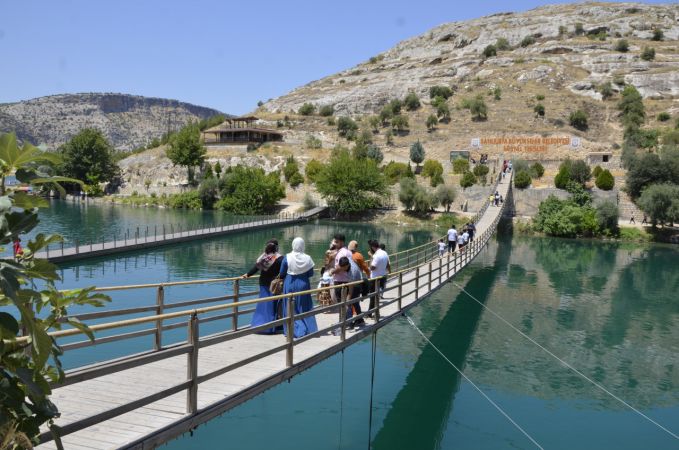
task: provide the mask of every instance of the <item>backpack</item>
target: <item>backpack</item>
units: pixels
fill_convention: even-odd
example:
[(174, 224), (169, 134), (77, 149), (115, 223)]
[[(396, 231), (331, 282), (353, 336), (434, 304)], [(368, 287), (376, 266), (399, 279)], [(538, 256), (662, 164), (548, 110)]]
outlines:
[(350, 275), (351, 281), (358, 281), (362, 280), (362, 273), (359, 267), (355, 261), (354, 262), (353, 258), (349, 258), (350, 266)]

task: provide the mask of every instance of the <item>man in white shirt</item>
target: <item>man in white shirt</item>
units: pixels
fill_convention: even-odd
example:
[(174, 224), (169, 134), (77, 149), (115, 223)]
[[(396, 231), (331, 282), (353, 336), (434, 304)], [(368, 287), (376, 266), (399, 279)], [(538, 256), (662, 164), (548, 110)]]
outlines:
[[(371, 278), (383, 277), (377, 282), (378, 286), (378, 291), (383, 290), (386, 286), (387, 276), (387, 268), (389, 264), (389, 257), (386, 251), (381, 249), (377, 240), (369, 240), (369, 246), (372, 252), (372, 257), (370, 264)], [(379, 292), (376, 292), (375, 287), (375, 283), (374, 280), (371, 284), (371, 290), (373, 293), (370, 300), (369, 310), (374, 308), (379, 297)]]
[(457, 241), (458, 235), (458, 233), (455, 227), (455, 225), (451, 225), (451, 228), (447, 231), (448, 245), (448, 251), (452, 254), (455, 250), (455, 246)]

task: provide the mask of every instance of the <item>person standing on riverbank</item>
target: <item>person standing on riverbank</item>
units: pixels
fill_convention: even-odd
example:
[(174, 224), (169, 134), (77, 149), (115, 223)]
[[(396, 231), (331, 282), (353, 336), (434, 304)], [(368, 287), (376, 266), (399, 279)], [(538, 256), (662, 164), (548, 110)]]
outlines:
[[(278, 241), (272, 238), (266, 245), (264, 252), (259, 256), (254, 266), (245, 274), (241, 278), (248, 278), (260, 271), (259, 284), (259, 297), (264, 298), (272, 296), (270, 289), (271, 282), (280, 272), (283, 257), (278, 251)], [(279, 300), (257, 303), (256, 307), (251, 320), (251, 327), (260, 326), (278, 319), (278, 312)], [(262, 334), (273, 334), (283, 331), (281, 326), (263, 330), (258, 333)]]
[[(310, 279), (314, 273), (314, 263), (310, 256), (305, 253), (305, 243), (302, 238), (298, 237), (293, 240), (292, 247), (292, 251), (286, 255), (282, 262), (280, 272), (281, 277), (284, 277), (284, 284), (283, 293), (286, 294), (310, 290)], [(284, 327), (284, 332), (287, 336), (292, 331), (293, 337), (298, 338), (318, 331), (315, 315), (298, 320), (294, 321), (293, 330), (287, 329), (287, 323)], [(302, 294), (294, 297), (294, 310), (296, 315), (304, 313), (313, 310), (313, 302), (310, 294)], [(288, 316), (287, 305), (287, 299), (283, 299), (283, 315)]]
[(448, 251), (452, 254), (455, 250), (456, 243), (457, 241), (458, 233), (454, 224), (453, 224), (449, 230), (447, 231), (448, 245)]

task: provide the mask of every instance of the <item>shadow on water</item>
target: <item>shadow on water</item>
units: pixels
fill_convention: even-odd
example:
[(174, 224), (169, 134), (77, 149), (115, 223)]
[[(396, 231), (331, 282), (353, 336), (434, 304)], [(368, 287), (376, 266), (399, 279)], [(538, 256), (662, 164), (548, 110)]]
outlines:
[[(444, 434), (447, 422), (453, 408), (456, 394), (460, 386), (461, 376), (429, 345), (425, 345), (420, 355), (409, 374), (405, 385), (395, 398), (379, 430), (373, 440), (373, 448), (380, 449), (408, 448), (413, 449), (429, 449), (438, 448)], [(483, 308), (466, 294), (460, 292), (429, 338), (458, 368), (463, 368), (475, 334), (481, 320)], [(482, 302), (486, 301), (492, 289), (492, 281), (505, 272), (509, 260), (511, 240), (501, 240), (497, 251), (495, 264), (474, 272), (464, 287)], [(419, 417), (413, 422), (412, 416), (415, 411)], [(421, 326), (427, 328), (426, 318)]]

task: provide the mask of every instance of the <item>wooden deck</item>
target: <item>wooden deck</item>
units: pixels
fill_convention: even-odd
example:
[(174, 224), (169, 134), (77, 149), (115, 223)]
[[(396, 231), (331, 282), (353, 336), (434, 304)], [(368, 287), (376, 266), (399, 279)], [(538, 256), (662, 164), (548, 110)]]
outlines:
[(303, 213), (268, 217), (248, 222), (201, 229), (185, 230), (175, 232), (165, 228), (154, 230), (154, 234), (104, 242), (84, 244), (66, 248), (62, 247), (47, 249), (47, 251), (36, 254), (37, 258), (46, 259), (55, 263), (70, 261), (119, 253), (208, 238), (240, 232), (301, 222), (305, 221), (325, 211), (327, 207), (317, 207)]
[[(140, 356), (148, 362), (136, 366), (134, 357), (68, 372), (67, 385), (55, 388), (52, 399), (63, 414), (57, 423), (67, 434), (62, 439), (66, 449), (153, 448), (219, 415), (366, 337), (416, 305), (454, 276), (480, 253), (493, 234), (504, 208), (489, 206), (477, 222), (477, 235), (464, 252), (438, 258), (433, 243), (425, 261), (403, 270), (388, 280), (386, 297), (375, 311), (378, 320), (367, 319), (368, 326), (357, 330), (346, 330), (344, 335), (335, 336), (329, 330), (342, 326), (337, 312), (315, 312), (320, 331), (318, 335), (292, 341), (281, 335), (267, 336), (247, 333), (247, 329), (206, 336)], [(511, 176), (498, 185), (498, 190), (506, 199), (511, 183)], [(57, 445), (46, 436), (39, 449), (54, 449)], [(117, 366), (114, 373), (99, 375), (112, 366)], [(148, 355), (159, 354), (157, 360), (150, 360)], [(368, 301), (362, 301), (363, 310), (367, 311)]]

